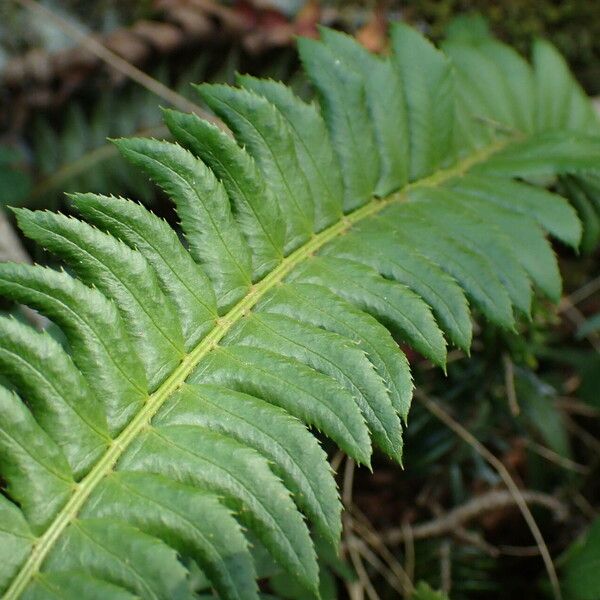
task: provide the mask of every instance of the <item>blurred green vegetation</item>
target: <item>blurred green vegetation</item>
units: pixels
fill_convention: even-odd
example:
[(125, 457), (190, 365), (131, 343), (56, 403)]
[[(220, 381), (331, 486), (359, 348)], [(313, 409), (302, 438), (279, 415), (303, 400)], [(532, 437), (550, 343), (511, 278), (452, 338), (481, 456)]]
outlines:
[(600, 2), (592, 0), (408, 0), (404, 2), (392, 2), (393, 6), (402, 10), (407, 18), (414, 22), (422, 22), (431, 37), (439, 39), (449, 23), (455, 16), (467, 12), (478, 12), (485, 16), (496, 35), (527, 55), (532, 38), (539, 37), (549, 39), (567, 59), (578, 78), (591, 95), (600, 94)]

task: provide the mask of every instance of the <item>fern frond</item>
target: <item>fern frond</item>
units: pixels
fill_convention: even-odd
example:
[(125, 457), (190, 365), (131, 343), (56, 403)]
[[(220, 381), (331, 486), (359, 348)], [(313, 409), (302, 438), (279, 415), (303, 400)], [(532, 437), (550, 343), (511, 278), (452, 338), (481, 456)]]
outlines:
[[(402, 461), (402, 422), (407, 420), (413, 386), (408, 361), (397, 341), (444, 368), (449, 343), (469, 352), (474, 310), (498, 326), (513, 328), (517, 317), (530, 314), (534, 291), (557, 301), (562, 291), (559, 270), (547, 233), (577, 249), (582, 237), (590, 249), (600, 232), (600, 126), (589, 104), (556, 52), (545, 42), (535, 44), (533, 66), (487, 35), (452, 37), (439, 50), (405, 24), (392, 28), (392, 56), (375, 57), (344, 35), (323, 28), (320, 41), (299, 40), (300, 56), (320, 102), (307, 105), (280, 83), (239, 76), (239, 87), (200, 85), (201, 98), (229, 125), (233, 138), (195, 116), (166, 110), (163, 116), (176, 142), (136, 139), (116, 141), (121, 154), (174, 199), (181, 232), (133, 201), (109, 196), (73, 194), (72, 205), (83, 219), (47, 212), (15, 211), (23, 232), (68, 265), (69, 273), (39, 266), (0, 264), (0, 294), (41, 311), (65, 332), (66, 346), (13, 320), (0, 318), (0, 372), (10, 387), (0, 388), (0, 476), (6, 484), (0, 499), (0, 589), (7, 598), (191, 598), (200, 572), (222, 598), (258, 599), (259, 555), (268, 551), (282, 577), (318, 596), (319, 563), (315, 547), (336, 548), (341, 534), (341, 506), (331, 470), (316, 435), (318, 431), (363, 465), (371, 465), (372, 444), (397, 461)], [(533, 187), (543, 180), (573, 199), (573, 206), (559, 193)]]

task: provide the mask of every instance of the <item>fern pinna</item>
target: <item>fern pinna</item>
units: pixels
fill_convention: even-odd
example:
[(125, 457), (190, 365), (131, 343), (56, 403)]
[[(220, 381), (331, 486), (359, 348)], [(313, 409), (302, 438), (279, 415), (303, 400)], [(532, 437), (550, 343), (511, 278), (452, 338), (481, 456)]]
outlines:
[(528, 316), (534, 287), (555, 301), (562, 293), (557, 263), (545, 233), (577, 248), (582, 231), (577, 213), (564, 197), (532, 184), (561, 181), (577, 192), (576, 207), (592, 231), (600, 216), (600, 128), (590, 104), (553, 48), (545, 42), (535, 43), (532, 67), (511, 49), (483, 34), (458, 33), (438, 50), (412, 29), (399, 23), (392, 28), (390, 56), (374, 57), (345, 35), (323, 28), (320, 41), (300, 39), (298, 51), (320, 102), (306, 104), (280, 83), (241, 75), (238, 87), (205, 84), (197, 88), (205, 103), (227, 124), (233, 136), (191, 114), (165, 111), (165, 121), (177, 143), (144, 139), (117, 140), (120, 152), (174, 199), (184, 240), (165, 222), (131, 200), (80, 193), (72, 196), (72, 204), (85, 220), (43, 211), (15, 211), (22, 232), (64, 261), (70, 272), (39, 266), (1, 264), (0, 294), (39, 310), (63, 330), (64, 344), (9, 317), (0, 319), (0, 434), (0, 586), (5, 598), (192, 598), (206, 584), (224, 598), (258, 598), (257, 579), (265, 575), (256, 556), (262, 548), (291, 580), (318, 596), (319, 572), (315, 546), (338, 547), (341, 505), (326, 455), (310, 430), (322, 433), (358, 462), (369, 466), (372, 443), (397, 462), (402, 458), (401, 430), (410, 406), (412, 384), (408, 361), (395, 340), (400, 340), (443, 368), (447, 342), (468, 351), (472, 337), (470, 306), (499, 326), (512, 328), (517, 314)]

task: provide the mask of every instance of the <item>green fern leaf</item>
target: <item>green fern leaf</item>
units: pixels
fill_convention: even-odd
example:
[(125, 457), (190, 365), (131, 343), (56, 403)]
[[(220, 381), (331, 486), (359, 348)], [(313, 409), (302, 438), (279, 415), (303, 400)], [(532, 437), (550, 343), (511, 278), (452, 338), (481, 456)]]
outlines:
[(84, 518), (79, 520), (63, 538), (48, 563), (48, 568), (52, 570), (87, 573), (99, 579), (110, 580), (132, 588), (140, 597), (151, 598), (177, 597), (186, 587), (187, 570), (178, 562), (175, 550), (155, 537), (142, 532), (128, 523), (117, 520)]
[(186, 385), (174, 397), (172, 402), (159, 413), (154, 421), (158, 424), (173, 425), (182, 424), (199, 426), (228, 435), (261, 453), (272, 462), (272, 468), (293, 494), (294, 499), (310, 518), (323, 536), (336, 546), (341, 534), (340, 512), (341, 506), (325, 455), (316, 440), (297, 419), (292, 418), (286, 410), (277, 410), (261, 399), (215, 385)]
[(207, 103), (229, 126), (234, 132), (239, 143), (250, 150), (258, 164), (268, 185), (286, 217), (286, 236), (284, 245), (286, 252), (294, 249), (307, 240), (312, 233), (314, 225), (314, 207), (306, 178), (299, 164), (292, 135), (279, 111), (264, 98), (246, 90), (235, 89), (225, 85), (204, 85), (198, 87), (199, 94)]
[(22, 512), (17, 506), (3, 495), (0, 495), (0, 581), (5, 582), (10, 581), (17, 572), (31, 550), (36, 538)]
[(11, 497), (19, 502), (25, 516), (34, 531), (42, 530), (57, 511), (67, 500), (75, 483), (69, 465), (61, 450), (40, 427), (16, 394), (0, 387), (0, 405), (3, 417), (0, 429), (1, 466), (3, 475), (8, 482), (7, 490)]
[(325, 43), (338, 59), (342, 61), (346, 70), (355, 70), (362, 77), (366, 103), (373, 129), (380, 162), (380, 174), (373, 193), (379, 196), (385, 196), (405, 184), (408, 179), (407, 169), (409, 153), (409, 140), (406, 110), (403, 100), (402, 84), (398, 73), (389, 59), (380, 59), (358, 45), (350, 36), (322, 27), (321, 32)]
[(116, 600), (136, 600), (138, 596), (119, 586), (77, 571), (62, 571), (58, 572), (40, 575), (25, 592), (22, 596), (25, 600), (46, 600), (50, 599), (65, 600), (76, 600), (84, 597), (93, 600), (105, 600), (109, 598)]
[(293, 359), (289, 359), (273, 351), (260, 349), (254, 346), (234, 345), (213, 351), (200, 365), (190, 379), (190, 383), (215, 383), (263, 398), (285, 409), (291, 414), (322, 431), (331, 438), (350, 455), (363, 464), (370, 464), (370, 445), (368, 432), (361, 412), (353, 401), (352, 395), (333, 379)]
[(89, 383), (105, 411), (110, 434), (118, 433), (140, 408), (147, 398), (147, 379), (140, 359), (133, 350), (132, 343), (114, 303), (95, 289), (88, 287), (65, 273), (37, 266), (5, 264), (0, 264), (0, 293), (16, 301), (27, 304), (45, 314), (60, 326), (71, 346), (73, 360)]
[(258, 311), (262, 310), (286, 315), (293, 318), (339, 334), (356, 343), (365, 353), (388, 387), (392, 402), (401, 417), (406, 419), (412, 395), (412, 381), (407, 360), (390, 334), (377, 320), (324, 287), (310, 284), (286, 284), (273, 289), (257, 307)]
[[(289, 493), (278, 478), (273, 474), (266, 459), (255, 451), (227, 436), (194, 426), (180, 425), (168, 425), (154, 428), (139, 437), (122, 459), (121, 468), (126, 471), (152, 472), (206, 489), (224, 497), (229, 508), (235, 511), (240, 521), (253, 532), (289, 572), (309, 589), (314, 589), (318, 574), (315, 554), (307, 527), (300, 514), (295, 508)], [(222, 545), (233, 535), (221, 533), (214, 538)], [(222, 518), (216, 515), (214, 521), (217, 526), (224, 526)], [(217, 589), (224, 591), (223, 585), (217, 585)], [(211, 520), (209, 512), (204, 519)]]
[(440, 366), (445, 365), (446, 353), (446, 344), (429, 309), (416, 294), (404, 286), (386, 280), (374, 270), (358, 263), (327, 257), (320, 257), (307, 261), (293, 273), (293, 281), (316, 284), (331, 289), (334, 293), (386, 323), (396, 332), (424, 355)]
[[(547, 235), (590, 251), (600, 238), (600, 127), (590, 104), (555, 50), (542, 41), (535, 44), (533, 66), (483, 31), (454, 33), (439, 50), (407, 25), (392, 27), (390, 57), (374, 57), (347, 36), (323, 28), (320, 40), (299, 40), (300, 56), (320, 102), (307, 104), (278, 82), (238, 76), (239, 87), (200, 85), (200, 95), (233, 132), (233, 136), (195, 116), (165, 110), (165, 120), (177, 143), (139, 139), (116, 141), (121, 154), (173, 199), (180, 223), (174, 228), (132, 200), (81, 193), (70, 197), (82, 220), (48, 212), (15, 211), (23, 232), (55, 255), (73, 274), (41, 266), (0, 264), (0, 295), (43, 312), (65, 334), (65, 345), (14, 320), (0, 317), (0, 415), (0, 590), (5, 599), (190, 598), (211, 588), (223, 599), (257, 599), (267, 552), (274, 591), (285, 583), (314, 596), (329, 586), (327, 576), (319, 583), (319, 565), (331, 560), (341, 536), (341, 505), (332, 471), (319, 440), (327, 438), (359, 463), (370, 466), (373, 446), (402, 462), (402, 423), (407, 420), (413, 387), (409, 363), (399, 343), (444, 368), (449, 344), (470, 351), (472, 308), (497, 326), (514, 328), (516, 316), (528, 315), (535, 291), (557, 301), (561, 292), (560, 273)], [(555, 184), (556, 193), (534, 187), (535, 183)]]
[(226, 310), (243, 296), (251, 284), (250, 256), (248, 247), (233, 219), (228, 197), (223, 186), (203, 163), (175, 144), (153, 140), (130, 139), (116, 141), (117, 145), (125, 157), (148, 173), (175, 201), (183, 230), (189, 245), (192, 257), (203, 264), (214, 286), (219, 309)]
[(18, 209), (16, 213), (18, 223), (25, 234), (58, 256), (87, 284), (95, 287), (114, 300), (124, 318), (125, 326), (135, 346), (135, 352), (142, 360), (151, 392), (155, 389), (180, 361), (184, 354), (183, 334), (174, 307), (161, 290), (156, 274), (141, 254), (107, 234), (100, 232), (83, 222), (56, 213)]
[(512, 327), (514, 322), (511, 301), (498, 275), (494, 271), (488, 259), (478, 252), (474, 252), (460, 240), (452, 239), (445, 232), (431, 226), (426, 220), (412, 220), (407, 228), (402, 224), (396, 224), (387, 217), (378, 216), (360, 224), (357, 228), (358, 237), (364, 233), (375, 235), (379, 234), (390, 246), (401, 245), (408, 246), (430, 259), (458, 281), (474, 304), (492, 321), (500, 324), (505, 327)]
[(379, 175), (379, 158), (375, 151), (376, 145), (367, 107), (363, 82), (358, 74), (344, 65), (326, 45), (307, 39), (301, 38), (298, 43), (299, 53), (308, 74), (320, 95), (323, 113), (341, 168), (344, 187), (343, 211), (350, 211), (365, 203), (373, 195)]
[[(478, 198), (488, 203), (497, 205), (511, 212), (529, 217), (535, 221), (544, 229), (558, 239), (575, 248), (579, 245), (582, 233), (582, 226), (575, 211), (563, 197), (545, 190), (511, 180), (496, 180), (472, 175), (468, 175), (453, 182), (452, 188), (460, 192), (460, 197), (466, 195), (472, 198)], [(464, 198), (465, 206), (470, 198)], [(519, 198), (519, 202), (514, 202), (515, 197)]]
[(529, 314), (532, 297), (530, 282), (524, 269), (510, 245), (507, 235), (492, 225), (487, 228), (484, 236), (481, 226), (485, 215), (474, 215), (470, 210), (463, 210), (455, 204), (451, 206), (446, 194), (437, 190), (430, 191), (416, 190), (408, 196), (415, 202), (407, 206), (403, 212), (403, 228), (409, 227), (414, 220), (426, 222), (444, 231), (451, 239), (461, 243), (463, 247), (475, 254), (481, 256), (491, 264), (493, 272), (497, 274), (505, 289), (513, 306), (525, 314)]
[(72, 203), (76, 208), (89, 222), (110, 233), (141, 253), (155, 271), (163, 291), (174, 305), (181, 324), (186, 350), (190, 350), (212, 329), (218, 316), (214, 291), (204, 270), (196, 263), (181, 245), (175, 232), (166, 222), (153, 215), (136, 203), (124, 199), (90, 194), (76, 194), (71, 196)]
[(408, 133), (410, 141), (409, 177), (411, 181), (430, 174), (437, 168), (451, 161), (454, 155), (453, 113), (454, 87), (453, 74), (450, 62), (446, 57), (416, 31), (404, 24), (397, 23), (392, 27), (391, 35), (394, 52), (393, 58), (399, 69), (408, 117)]
[(94, 401), (94, 395), (86, 380), (65, 351), (49, 334), (37, 332), (14, 319), (0, 318), (0, 372), (7, 377), (23, 398), (27, 398), (31, 412), (43, 430), (47, 432), (62, 450), (75, 477), (81, 477), (89, 470), (106, 450), (111, 441), (108, 433), (105, 415), (98, 403)]
[(178, 142), (202, 159), (222, 181), (234, 208), (234, 214), (252, 252), (253, 258), (253, 278), (260, 278), (273, 269), (283, 258), (283, 248), (285, 233), (285, 225), (281, 218), (279, 207), (250, 155), (231, 138), (212, 124), (192, 114), (186, 114), (173, 111), (165, 111), (165, 120)]
[(578, 130), (584, 133), (590, 133), (590, 126), (595, 125), (592, 129), (595, 134), (600, 130), (593, 108), (582, 89), (576, 82), (572, 76), (565, 61), (551, 44), (542, 40), (537, 40), (533, 47), (533, 57), (535, 90), (537, 103), (536, 120), (537, 131), (541, 132), (554, 129)]
[[(217, 587), (233, 598), (251, 598), (256, 596), (255, 571), (245, 538), (239, 525), (232, 516), (229, 510), (220, 503), (218, 497), (190, 486), (174, 482), (172, 477), (167, 479), (155, 474), (126, 472), (116, 473), (105, 479), (92, 498), (83, 515), (85, 518), (79, 523), (97, 522), (102, 530), (108, 529), (111, 523), (129, 522), (156, 538), (162, 539), (181, 554), (192, 557), (205, 572), (215, 580)], [(145, 563), (153, 570), (161, 568), (157, 562), (171, 564), (168, 577), (158, 582), (163, 586), (182, 571), (172, 567), (172, 559), (150, 557)], [(60, 569), (60, 560), (67, 561), (66, 554), (81, 556), (86, 553), (66, 548), (56, 559)], [(157, 598), (169, 597), (178, 595), (172, 591), (165, 593), (154, 593)], [(84, 570), (93, 572), (93, 564), (102, 560), (92, 560)], [(177, 580), (172, 587), (183, 587)], [(110, 545), (120, 543), (118, 537)], [(141, 583), (148, 583), (145, 577)]]
[(470, 347), (472, 332), (471, 320), (467, 300), (460, 286), (434, 262), (421, 255), (408, 246), (397, 243), (390, 244), (388, 240), (377, 234), (364, 233), (360, 237), (360, 244), (356, 245), (356, 240), (346, 236), (336, 239), (324, 249), (323, 254), (344, 258), (368, 265), (380, 273), (386, 278), (403, 284), (414, 291), (427, 302), (436, 318), (441, 329), (456, 346), (467, 351)]
[(314, 104), (306, 104), (297, 97), (290, 88), (279, 82), (246, 76), (238, 76), (238, 82), (244, 87), (264, 97), (278, 109), (289, 125), (299, 161), (309, 186), (314, 204), (315, 216), (315, 231), (320, 231), (338, 221), (342, 217), (343, 189), (340, 169), (322, 117)]
[(384, 381), (377, 375), (372, 364), (361, 350), (342, 336), (298, 321), (287, 317), (267, 313), (248, 317), (224, 339), (224, 343), (232, 342), (238, 344), (268, 350), (276, 347), (280, 354), (297, 360), (331, 377), (353, 394), (356, 403), (360, 409), (373, 438), (385, 452), (398, 461), (401, 457), (401, 427), (396, 413), (390, 401)]

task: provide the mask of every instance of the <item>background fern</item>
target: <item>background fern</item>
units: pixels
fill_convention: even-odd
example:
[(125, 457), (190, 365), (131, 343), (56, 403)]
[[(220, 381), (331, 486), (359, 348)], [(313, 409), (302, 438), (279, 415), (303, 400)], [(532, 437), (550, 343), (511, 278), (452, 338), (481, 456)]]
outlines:
[[(156, 189), (137, 171), (118, 159), (118, 153), (108, 139), (129, 135), (142, 135), (168, 137), (169, 133), (162, 121), (160, 108), (154, 95), (143, 88), (125, 84), (118, 88), (106, 91), (95, 90), (93, 101), (85, 95), (70, 103), (57, 119), (56, 111), (39, 112), (31, 125), (31, 138), (30, 142), (35, 185), (29, 193), (14, 197), (9, 190), (2, 203), (13, 205), (22, 205), (32, 208), (65, 208), (64, 193), (83, 189), (97, 193), (135, 193), (137, 198), (147, 204), (155, 200)], [(174, 81), (169, 81), (170, 68), (166, 62), (159, 66), (152, 75), (156, 80), (168, 85), (183, 97), (191, 98), (193, 94), (191, 83), (201, 81), (232, 82), (239, 62), (238, 53), (235, 48), (215, 66), (211, 64), (213, 57), (208, 53), (197, 56), (187, 64), (179, 66), (179, 72)]]
[(52, 212), (16, 210), (23, 233), (62, 259), (72, 274), (38, 266), (0, 265), (0, 294), (39, 309), (63, 329), (67, 347), (13, 320), (1, 319), (0, 366), (9, 383), (0, 390), (0, 473), (8, 485), (0, 501), (0, 521), (6, 542), (0, 545), (0, 579), (8, 598), (76, 597), (191, 597), (205, 579), (225, 598), (254, 598), (259, 594), (255, 579), (274, 573), (259, 557), (265, 549), (280, 571), (309, 593), (318, 594), (319, 569), (313, 536), (325, 557), (339, 543), (341, 507), (326, 455), (306, 425), (330, 439), (359, 463), (371, 465), (371, 442), (396, 461), (402, 458), (401, 422), (407, 418), (413, 386), (408, 361), (394, 337), (444, 368), (448, 342), (468, 351), (472, 335), (470, 307), (501, 327), (514, 328), (516, 317), (530, 315), (533, 287), (556, 301), (562, 292), (558, 268), (545, 232), (576, 248), (582, 231), (575, 211), (562, 196), (530, 185), (551, 182), (558, 176), (581, 187), (595, 216), (594, 187), (600, 168), (600, 129), (592, 108), (555, 51), (543, 41), (535, 46), (533, 67), (487, 35), (458, 33), (439, 51), (412, 29), (398, 23), (391, 31), (392, 56), (375, 58), (343, 34), (323, 29), (321, 41), (301, 39), (299, 53), (318, 95), (320, 107), (302, 102), (280, 83), (240, 76), (239, 87), (200, 85), (201, 98), (226, 123), (236, 139), (197, 117), (167, 110), (164, 119), (177, 143), (142, 139), (119, 140), (119, 151), (174, 199), (186, 245), (167, 224), (134, 202), (114, 197), (75, 193), (71, 201), (86, 222)]

